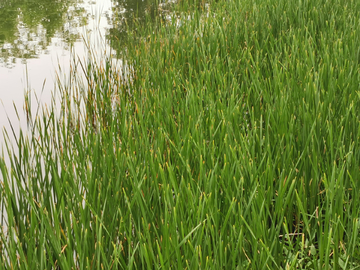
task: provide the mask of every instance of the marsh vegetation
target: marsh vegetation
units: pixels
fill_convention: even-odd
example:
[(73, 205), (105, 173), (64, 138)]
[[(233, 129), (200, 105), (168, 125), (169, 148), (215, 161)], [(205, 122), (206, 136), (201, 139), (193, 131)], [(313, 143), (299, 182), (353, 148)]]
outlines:
[(17, 138), (18, 151), (14, 152), (11, 145), (7, 143), (7, 153), (12, 163), (8, 167), (1, 159), (1, 195), (0, 268), (35, 269), (245, 269), (356, 269), (360, 267), (360, 180), (360, 114), (360, 18), (360, 1), (306, 0), (295, 2), (284, 0), (231, 0), (202, 2), (180, 1), (174, 7), (171, 20), (158, 19), (126, 35), (127, 46), (121, 54), (130, 71), (114, 68), (109, 57), (97, 62), (89, 50), (88, 62), (74, 60), (68, 82), (59, 81), (55, 90), (61, 95), (60, 103), (42, 107), (37, 116), (27, 109), (31, 134), (22, 131)]

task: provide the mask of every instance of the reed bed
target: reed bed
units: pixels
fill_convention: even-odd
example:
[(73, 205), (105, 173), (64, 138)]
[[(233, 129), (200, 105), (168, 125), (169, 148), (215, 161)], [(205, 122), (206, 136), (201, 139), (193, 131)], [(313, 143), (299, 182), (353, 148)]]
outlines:
[[(131, 73), (113, 68), (109, 59), (75, 62), (68, 82), (59, 82), (57, 91), (61, 94), (61, 114), (56, 106), (48, 106), (39, 117), (32, 116), (31, 135), (27, 137), (23, 131), (17, 138), (18, 149), (15, 153), (9, 143), (6, 148), (12, 164), (8, 167), (1, 160), (1, 192), (0, 203), (3, 228), (0, 232), (0, 268), (5, 269), (358, 269), (360, 265), (360, 149), (360, 26), (360, 2), (356, 0), (304, 0), (295, 2), (284, 0), (229, 0), (198, 3), (180, 0), (172, 20), (142, 29), (141, 38), (129, 36), (128, 45), (123, 55)], [(87, 80), (82, 83), (78, 71), (82, 71)]]

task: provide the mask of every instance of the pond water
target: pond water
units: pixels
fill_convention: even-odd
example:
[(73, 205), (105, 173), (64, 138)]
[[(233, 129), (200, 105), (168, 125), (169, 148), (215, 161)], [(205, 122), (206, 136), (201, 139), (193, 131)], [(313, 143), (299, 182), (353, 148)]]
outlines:
[[(126, 34), (126, 20), (128, 27), (135, 27), (134, 19), (144, 24), (146, 15), (151, 16), (159, 7), (154, 0), (8, 0), (0, 2), (0, 101), (0, 129), (6, 128), (10, 133), (10, 120), (16, 132), (21, 127), (25, 126), (23, 108), (25, 91), (31, 91), (33, 96), (37, 95), (40, 100), (41, 104), (50, 103), (56, 79), (56, 75), (60, 68), (62, 74), (66, 74), (69, 70), (72, 52), (82, 59), (87, 55), (83, 39), (89, 40), (92, 48), (106, 49), (114, 54), (114, 58)], [(4, 143), (3, 132), (0, 133), (0, 150)], [(14, 105), (17, 107), (21, 121), (18, 120)]]

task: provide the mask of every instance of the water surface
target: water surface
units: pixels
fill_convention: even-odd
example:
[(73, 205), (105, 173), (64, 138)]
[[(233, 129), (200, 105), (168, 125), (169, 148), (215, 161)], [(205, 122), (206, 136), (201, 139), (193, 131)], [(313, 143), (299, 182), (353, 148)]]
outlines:
[[(33, 96), (37, 95), (41, 100), (41, 104), (50, 103), (59, 66), (65, 75), (69, 70), (72, 52), (76, 54), (80, 59), (86, 56), (86, 50), (84, 44), (84, 38), (89, 40), (92, 47), (101, 50), (105, 47), (115, 55), (126, 36), (127, 25), (131, 28), (135, 27), (134, 20), (144, 23), (146, 15), (152, 17), (158, 7), (153, 0), (44, 0), (9, 0), (0, 2), (0, 99), (4, 106), (0, 105), (0, 127), (9, 130), (8, 117), (16, 131), (25, 126), (23, 108), (25, 91), (31, 91)], [(14, 109), (14, 105), (18, 108), (19, 114), (22, 119), (20, 124)], [(0, 146), (4, 141), (2, 131), (0, 137)], [(33, 106), (36, 106), (36, 99), (33, 97)]]

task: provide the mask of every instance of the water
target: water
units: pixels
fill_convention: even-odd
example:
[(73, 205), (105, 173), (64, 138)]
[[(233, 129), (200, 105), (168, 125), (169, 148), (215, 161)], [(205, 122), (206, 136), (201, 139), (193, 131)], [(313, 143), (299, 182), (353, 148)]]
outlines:
[[(38, 104), (43, 105), (51, 103), (58, 74), (63, 79), (70, 71), (70, 63), (75, 55), (81, 59), (86, 58), (87, 53), (84, 39), (94, 49), (101, 51), (105, 50), (113, 54), (114, 62), (121, 67), (121, 61), (116, 61), (116, 57), (120, 51), (121, 46), (125, 46), (124, 41), (127, 33), (125, 23), (131, 28), (135, 28), (134, 19), (144, 24), (146, 16), (158, 9), (154, 0), (2, 0), (0, 4), (0, 126), (0, 159), (4, 152), (5, 164), (9, 165), (9, 160), (6, 154), (5, 141), (2, 130), (5, 128), (10, 136), (10, 141), (16, 153), (16, 143), (9, 122), (14, 129), (15, 136), (19, 134), (20, 128), (27, 130), (26, 116), (23, 107), (25, 99), (23, 94), (30, 91), (32, 99), (32, 111), (35, 115)], [(7, 214), (0, 210), (0, 231), (7, 231)], [(0, 172), (0, 184), (3, 177)], [(160, 3), (161, 8), (165, 5)]]
[[(0, 3), (0, 99), (4, 106), (0, 105), (0, 129), (6, 128), (10, 132), (9, 120), (12, 124), (15, 131), (26, 126), (25, 116), (23, 112), (24, 96), (25, 91), (31, 91), (32, 95), (41, 98), (40, 104), (50, 103), (57, 73), (60, 67), (63, 75), (69, 71), (72, 51), (81, 59), (87, 55), (83, 39), (89, 39), (91, 47), (102, 49), (106, 47), (116, 55), (126, 34), (125, 20), (130, 28), (134, 27), (133, 18), (144, 23), (146, 15), (153, 14), (154, 10), (159, 9), (154, 0), (63, 0), (59, 1), (49, 0), (5, 0)], [(4, 142), (2, 131), (0, 137), (0, 150)], [(20, 122), (15, 110), (14, 106), (19, 110)], [(33, 98), (33, 107), (37, 106), (36, 98)], [(160, 2), (162, 9), (166, 11), (163, 6)]]

